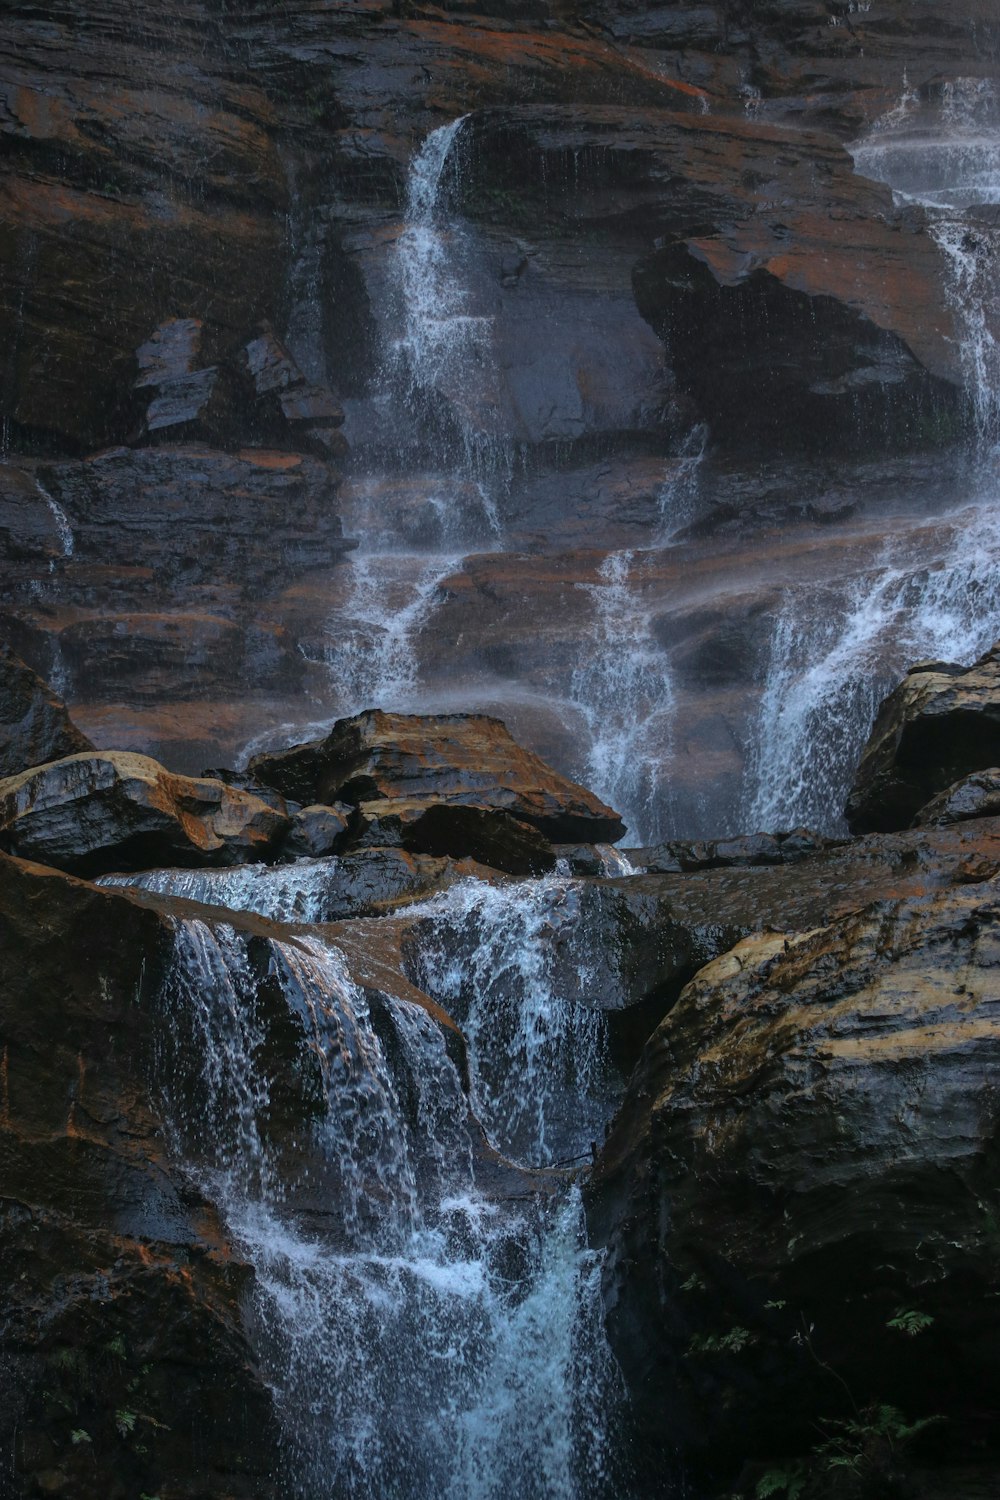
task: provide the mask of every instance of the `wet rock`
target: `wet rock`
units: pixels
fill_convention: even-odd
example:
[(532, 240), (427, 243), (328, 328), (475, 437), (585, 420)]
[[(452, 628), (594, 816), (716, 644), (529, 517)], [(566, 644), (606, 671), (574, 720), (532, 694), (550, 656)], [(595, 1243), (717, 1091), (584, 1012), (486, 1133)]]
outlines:
[(556, 858), (552, 845), (536, 828), (494, 808), (440, 803), (423, 809), (420, 816), (409, 825), (404, 836), (404, 845), (414, 851), (454, 858), (472, 858), (479, 863), (515, 876), (540, 876), (555, 868)]
[[(990, 1113), (981, 1108), (1000, 1062), (997, 974), (998, 895), (991, 882), (882, 899), (809, 933), (765, 932), (748, 938), (699, 973), (649, 1041), (587, 1190), (591, 1231), (609, 1253), (604, 1282), (610, 1329), (652, 1454), (678, 1450), (718, 1487), (731, 1482), (747, 1454), (799, 1455), (815, 1445), (817, 1418), (850, 1418), (873, 1403), (890, 1403), (913, 1419), (937, 1412), (959, 1426), (975, 1422), (967, 1393), (997, 1388), (997, 1316), (992, 1300), (992, 1203), (999, 1190)], [(900, 1330), (904, 1310), (919, 1310), (921, 1337)]]
[(33, 766), (91, 750), (93, 746), (71, 721), (64, 705), (50, 688), (16, 656), (4, 642), (0, 641), (0, 778), (15, 776)]
[(652, 848), (635, 850), (634, 861), (648, 873), (671, 873), (729, 867), (751, 867), (789, 863), (844, 842), (826, 837), (804, 827), (786, 833), (742, 835), (727, 839), (689, 842), (673, 841)]
[(292, 812), (291, 828), (282, 847), (283, 856), (316, 858), (332, 854), (346, 843), (353, 812), (345, 803), (331, 806), (312, 804)]
[(8, 561), (53, 563), (65, 557), (72, 548), (72, 534), (65, 519), (42, 490), (33, 474), (3, 462), (0, 466), (0, 556)]
[(19, 855), (74, 872), (88, 874), (169, 863), (230, 865), (271, 856), (290, 826), (287, 814), (246, 793), (214, 781), (174, 776), (150, 758), (123, 752), (79, 753), (0, 781), (0, 835), (6, 847)]
[(926, 803), (967, 775), (996, 765), (1000, 757), (1000, 647), (995, 646), (969, 669), (914, 668), (883, 702), (860, 762), (844, 814), (853, 833), (895, 829), (907, 826)]
[[(0, 1442), (8, 1456), (9, 1494), (36, 1495), (39, 1476), (57, 1473), (64, 1500), (88, 1500), (96, 1494), (159, 1493), (166, 1481), (182, 1500), (199, 1500), (209, 1486), (244, 1500), (275, 1494), (269, 1479), (278, 1440), (269, 1390), (254, 1365), (240, 1310), (252, 1292), (252, 1272), (228, 1241), (214, 1209), (165, 1157), (161, 1122), (151, 1109), (148, 1064), (151, 1032), (158, 1023), (154, 999), (169, 960), (173, 935), (169, 922), (129, 897), (0, 855), (0, 1047), (3, 1059), (3, 1109), (0, 1115), (0, 1164), (4, 1185), (0, 1259), (6, 1293), (0, 1357), (15, 1377), (0, 1410)], [(139, 1413), (131, 1433), (118, 1416), (123, 1409)]]
[(913, 823), (918, 826), (940, 826), (966, 820), (1000, 816), (1000, 769), (994, 768), (967, 776), (946, 789), (917, 812)]
[(554, 840), (588, 839), (613, 842), (624, 835), (621, 819), (594, 796), (545, 765), (539, 757), (517, 745), (501, 721), (479, 715), (420, 716), (370, 711), (337, 722), (327, 737), (277, 754), (254, 757), (249, 768), (253, 775), (300, 801), (337, 798), (350, 802), (381, 800), (444, 802), (497, 809), (530, 824)]

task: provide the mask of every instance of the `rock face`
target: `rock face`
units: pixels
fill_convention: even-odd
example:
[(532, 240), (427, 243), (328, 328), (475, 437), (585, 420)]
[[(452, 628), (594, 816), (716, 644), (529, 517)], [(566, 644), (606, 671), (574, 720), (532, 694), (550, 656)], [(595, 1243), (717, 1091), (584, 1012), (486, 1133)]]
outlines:
[(48, 686), (17, 657), (4, 642), (0, 641), (0, 777), (15, 776), (29, 767), (90, 750), (94, 747), (71, 721), (64, 706)]
[(963, 777), (995, 765), (1000, 758), (1000, 648), (994, 647), (970, 668), (939, 664), (917, 665), (882, 704), (857, 771), (845, 814), (854, 833), (907, 827), (925, 803)]
[(11, 852), (74, 872), (90, 874), (166, 863), (231, 865), (271, 856), (291, 825), (286, 812), (218, 781), (173, 776), (149, 757), (113, 751), (74, 755), (0, 781), (0, 838)]
[(969, 775), (947, 788), (918, 811), (913, 822), (919, 826), (944, 825), (962, 821), (1000, 815), (1000, 769), (994, 768)]
[[(748, 938), (699, 973), (648, 1043), (588, 1190), (591, 1229), (608, 1250), (606, 1295), (614, 1340), (653, 1446), (677, 1447), (722, 1484), (748, 1456), (763, 1460), (806, 1452), (816, 1440), (815, 1417), (852, 1417), (841, 1379), (859, 1411), (873, 1402), (891, 1403), (914, 1418), (940, 1413), (958, 1425), (957, 1451), (976, 1429), (967, 1393), (996, 1382), (996, 1314), (989, 1299), (993, 1201), (998, 1188), (993, 1151), (992, 1082), (1000, 1059), (996, 932), (1000, 910), (995, 885), (991, 882), (873, 904), (809, 934), (764, 933)], [(914, 1309), (922, 1337), (907, 1336), (898, 1319)]]
[[(150, 1013), (171, 952), (170, 922), (121, 893), (103, 890), (0, 854), (0, 1042), (3, 1060), (3, 1106), (0, 1115), (3, 1209), (0, 1219), (0, 1255), (5, 1287), (3, 1359), (14, 1376), (0, 1410), (0, 1441), (7, 1456), (7, 1478), (18, 1495), (58, 1494), (74, 1500), (157, 1492), (162, 1483), (187, 1500), (225, 1493), (242, 1499), (277, 1494), (267, 1476), (276, 1438), (270, 1395), (251, 1358), (239, 1310), (252, 1285), (252, 1272), (233, 1252), (213, 1209), (166, 1159), (161, 1126), (149, 1103)], [(117, 1413), (135, 1410), (132, 1428)]]
[(372, 710), (338, 722), (327, 737), (274, 755), (255, 756), (248, 769), (261, 781), (298, 800), (339, 800), (373, 805), (383, 800), (406, 801), (411, 814), (419, 803), (470, 806), (500, 811), (534, 827), (553, 840), (612, 842), (625, 835), (622, 820), (596, 797), (551, 769), (538, 756), (518, 745), (499, 720), (479, 715), (418, 716)]

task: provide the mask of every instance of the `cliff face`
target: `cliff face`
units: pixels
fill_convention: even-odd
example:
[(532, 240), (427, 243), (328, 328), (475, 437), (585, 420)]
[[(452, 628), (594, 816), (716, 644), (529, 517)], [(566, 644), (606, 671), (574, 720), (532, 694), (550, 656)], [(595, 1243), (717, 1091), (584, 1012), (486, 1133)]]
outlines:
[[(458, 550), (400, 498), (398, 476), (431, 470), (455, 488), (518, 467), (520, 482), (501, 497), (504, 548), (551, 556), (527, 602), (541, 607), (556, 575), (587, 586), (592, 564), (572, 549), (655, 543), (674, 459), (697, 422), (708, 422), (712, 495), (730, 516), (754, 522), (767, 455), (821, 451), (825, 464), (951, 435), (963, 425), (956, 332), (938, 245), (916, 209), (896, 209), (888, 189), (856, 175), (845, 142), (930, 78), (988, 74), (998, 50), (997, 18), (974, 0), (929, 9), (913, 0), (745, 5), (315, 3), (273, 7), (173, 0), (152, 18), (110, 1), (47, 9), (14, 3), (5, 16), (0, 333), (7, 351), (1, 396), (5, 456), (0, 535), (11, 582), (3, 619), (19, 650), (66, 688), (87, 731), (172, 758), (186, 771), (246, 741), (262, 718), (308, 719), (293, 705), (305, 686), (319, 712), (332, 700), (322, 639), (330, 608), (345, 590), (339, 512), (358, 517), (357, 475), (365, 475), (367, 511), (403, 530), (403, 545)], [(413, 159), (431, 131), (466, 115), (438, 185), (461, 275), (460, 304), (489, 343), (459, 359), (441, 346), (400, 402), (398, 358), (414, 340), (390, 262), (408, 222)], [(481, 600), (477, 625), (462, 638), (494, 695), (544, 750), (558, 754), (567, 729), (513, 701), (535, 692), (530, 669), (514, 697), (502, 686), (519, 647), (502, 612)], [(700, 691), (688, 717), (736, 723), (742, 710)], [(416, 643), (425, 680), (452, 671), (433, 632)], [(802, 480), (786, 477), (778, 514), (801, 519)], [(352, 485), (338, 498), (348, 434)], [(490, 592), (505, 585), (484, 561)], [(39, 597), (38, 566), (52, 573)]]

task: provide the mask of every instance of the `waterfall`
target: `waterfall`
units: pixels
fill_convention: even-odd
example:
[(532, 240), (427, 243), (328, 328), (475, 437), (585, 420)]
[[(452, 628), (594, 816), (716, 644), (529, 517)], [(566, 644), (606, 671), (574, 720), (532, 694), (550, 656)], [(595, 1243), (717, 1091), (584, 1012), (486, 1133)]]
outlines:
[(937, 557), (905, 557), (905, 534), (875, 567), (841, 584), (811, 585), (790, 589), (772, 634), (771, 653), (743, 789), (742, 822), (746, 828), (774, 830), (804, 824), (833, 833), (844, 830), (841, 816), (857, 758), (881, 700), (915, 660), (972, 661), (1000, 635), (1000, 518), (994, 513), (991, 483), (983, 504), (954, 515), (944, 528), (948, 542), (932, 541)]
[[(286, 1446), (287, 1493), (306, 1500), (375, 1495), (410, 1500), (498, 1500), (512, 1494), (540, 1500), (580, 1500), (617, 1494), (610, 1439), (620, 1395), (619, 1378), (604, 1338), (599, 1259), (586, 1249), (579, 1192), (574, 1186), (552, 1196), (490, 1201), (477, 1189), (467, 1100), (442, 1029), (420, 1005), (390, 996), (371, 998), (352, 981), (340, 951), (311, 934), (286, 940), (242, 936), (229, 925), (177, 920), (173, 964), (164, 984), (156, 1080), (172, 1150), (218, 1208), (239, 1252), (252, 1263), (255, 1275), (248, 1325), (257, 1358), (272, 1388)], [(299, 1037), (300, 1060), (292, 1063), (284, 1035), (290, 1023)], [(291, 1110), (289, 1088), (309, 1106)]]
[(844, 581), (790, 589), (775, 625), (760, 708), (754, 723), (742, 797), (742, 821), (746, 827), (776, 829), (804, 822), (831, 832), (843, 829), (841, 813), (859, 754), (879, 704), (910, 663), (925, 657), (970, 662), (1000, 635), (1000, 520), (996, 515), (995, 445), (1000, 437), (1000, 259), (1000, 242), (991, 205), (1000, 204), (1000, 91), (991, 80), (959, 79), (943, 84), (935, 96), (922, 99), (905, 85), (900, 102), (851, 148), (857, 171), (891, 185), (897, 203), (920, 205), (945, 260), (948, 296), (956, 315), (962, 367), (974, 407), (979, 440), (979, 463), (964, 494), (965, 506), (934, 527), (913, 521), (901, 523), (876, 563)]
[(34, 485), (52, 516), (60, 541), (64, 558), (71, 558), (74, 554), (74, 534), (66, 512), (59, 504), (36, 476)]
[(589, 938), (577, 897), (578, 885), (564, 877), (554, 876), (497, 887), (469, 878), (407, 913), (421, 928), (413, 962), (415, 980), (460, 1022), (467, 1042), (475, 1111), (501, 1153), (539, 1166), (588, 1160), (593, 1140), (601, 1140), (616, 1088), (608, 1065), (606, 1017), (599, 1007), (613, 957), (601, 951), (599, 938)]
[(98, 877), (96, 883), (103, 886), (128, 886), (159, 894), (168, 894), (203, 904), (251, 913), (280, 922), (306, 924), (327, 920), (331, 888), (338, 880), (339, 860), (330, 856), (319, 859), (301, 859), (286, 865), (252, 864), (220, 869), (163, 869)]
[(324, 652), (342, 716), (374, 706), (389, 710), (407, 710), (416, 707), (419, 687), (418, 635), (432, 614), (439, 584), (461, 565), (461, 556), (421, 556), (359, 554), (351, 564), (351, 590), (345, 603), (326, 623), (327, 645)]
[(611, 552), (599, 567), (597, 583), (576, 585), (591, 597), (594, 607), (592, 631), (583, 641), (584, 652), (571, 676), (569, 698), (583, 716), (589, 747), (579, 778), (622, 813), (632, 842), (653, 843), (667, 836), (669, 827), (661, 776), (670, 757), (674, 696), (668, 656), (651, 632), (649, 614), (636, 587), (633, 551)]
[(1000, 440), (1000, 233), (996, 214), (1000, 203), (1000, 87), (993, 79), (959, 78), (944, 82), (938, 95), (923, 101), (905, 86), (901, 102), (873, 126), (869, 134), (851, 147), (857, 171), (890, 185), (896, 202), (922, 205), (930, 232), (946, 260), (948, 293), (960, 335), (960, 355), (966, 385), (972, 395), (980, 437), (993, 444)]

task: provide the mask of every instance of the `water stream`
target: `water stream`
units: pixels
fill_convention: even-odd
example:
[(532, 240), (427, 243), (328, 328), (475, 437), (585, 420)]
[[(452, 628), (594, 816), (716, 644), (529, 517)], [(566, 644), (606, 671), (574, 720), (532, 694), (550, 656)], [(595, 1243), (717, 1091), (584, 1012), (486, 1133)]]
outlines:
[[(510, 1495), (565, 1500), (623, 1494), (613, 1451), (619, 1380), (603, 1334), (599, 1259), (586, 1248), (578, 1188), (554, 1179), (548, 1191), (485, 1196), (474, 1167), (477, 1130), (445, 1030), (421, 1004), (388, 994), (370, 995), (354, 982), (342, 952), (303, 926), (285, 939), (244, 936), (220, 916), (219, 924), (177, 919), (173, 964), (163, 989), (157, 1089), (174, 1152), (220, 1211), (237, 1247), (256, 1270), (249, 1326), (256, 1354), (273, 1390), (285, 1443), (290, 1494), (310, 1500), (375, 1495), (410, 1500), (499, 1500)], [(562, 1015), (546, 1015), (552, 989), (541, 976), (552, 931), (545, 920), (567, 891), (552, 880), (499, 889), (478, 886), (420, 909), (421, 966), (442, 996), (471, 988), (481, 1009), (468, 1020), (472, 1102), (494, 1098), (488, 1069), (506, 1049), (508, 1074), (524, 1066), (522, 1039), (537, 1032), (538, 1061), (544, 1061), (547, 1028), (568, 1056), (583, 1034)], [(549, 1078), (542, 1092), (530, 1059), (520, 1087), (537, 1095), (524, 1145), (535, 1157), (554, 1128), (548, 1112), (570, 1116), (577, 1101)], [(143, 878), (147, 888), (201, 895), (178, 870)], [(461, 979), (448, 940), (448, 928), (473, 946)], [(259, 889), (220, 871), (234, 904)], [(600, 1067), (599, 1028), (591, 1027), (587, 1067)], [(520, 976), (500, 994), (498, 963)], [(298, 1062), (288, 1060), (288, 1026), (297, 1035)], [(507, 1026), (504, 1006), (523, 1012)]]
[(992, 80), (956, 78), (923, 99), (905, 86), (899, 103), (851, 148), (858, 172), (890, 184), (897, 204), (919, 207), (942, 254), (966, 384), (973, 401), (979, 454), (961, 505), (933, 528), (924, 521), (901, 520), (871, 566), (849, 578), (789, 589), (775, 624), (760, 709), (752, 727), (742, 802), (742, 820), (748, 828), (781, 828), (804, 822), (832, 832), (843, 828), (840, 816), (856, 762), (880, 702), (910, 664), (927, 657), (968, 663), (1000, 637), (1000, 517), (997, 512), (997, 448), (1000, 432), (1000, 91)]

